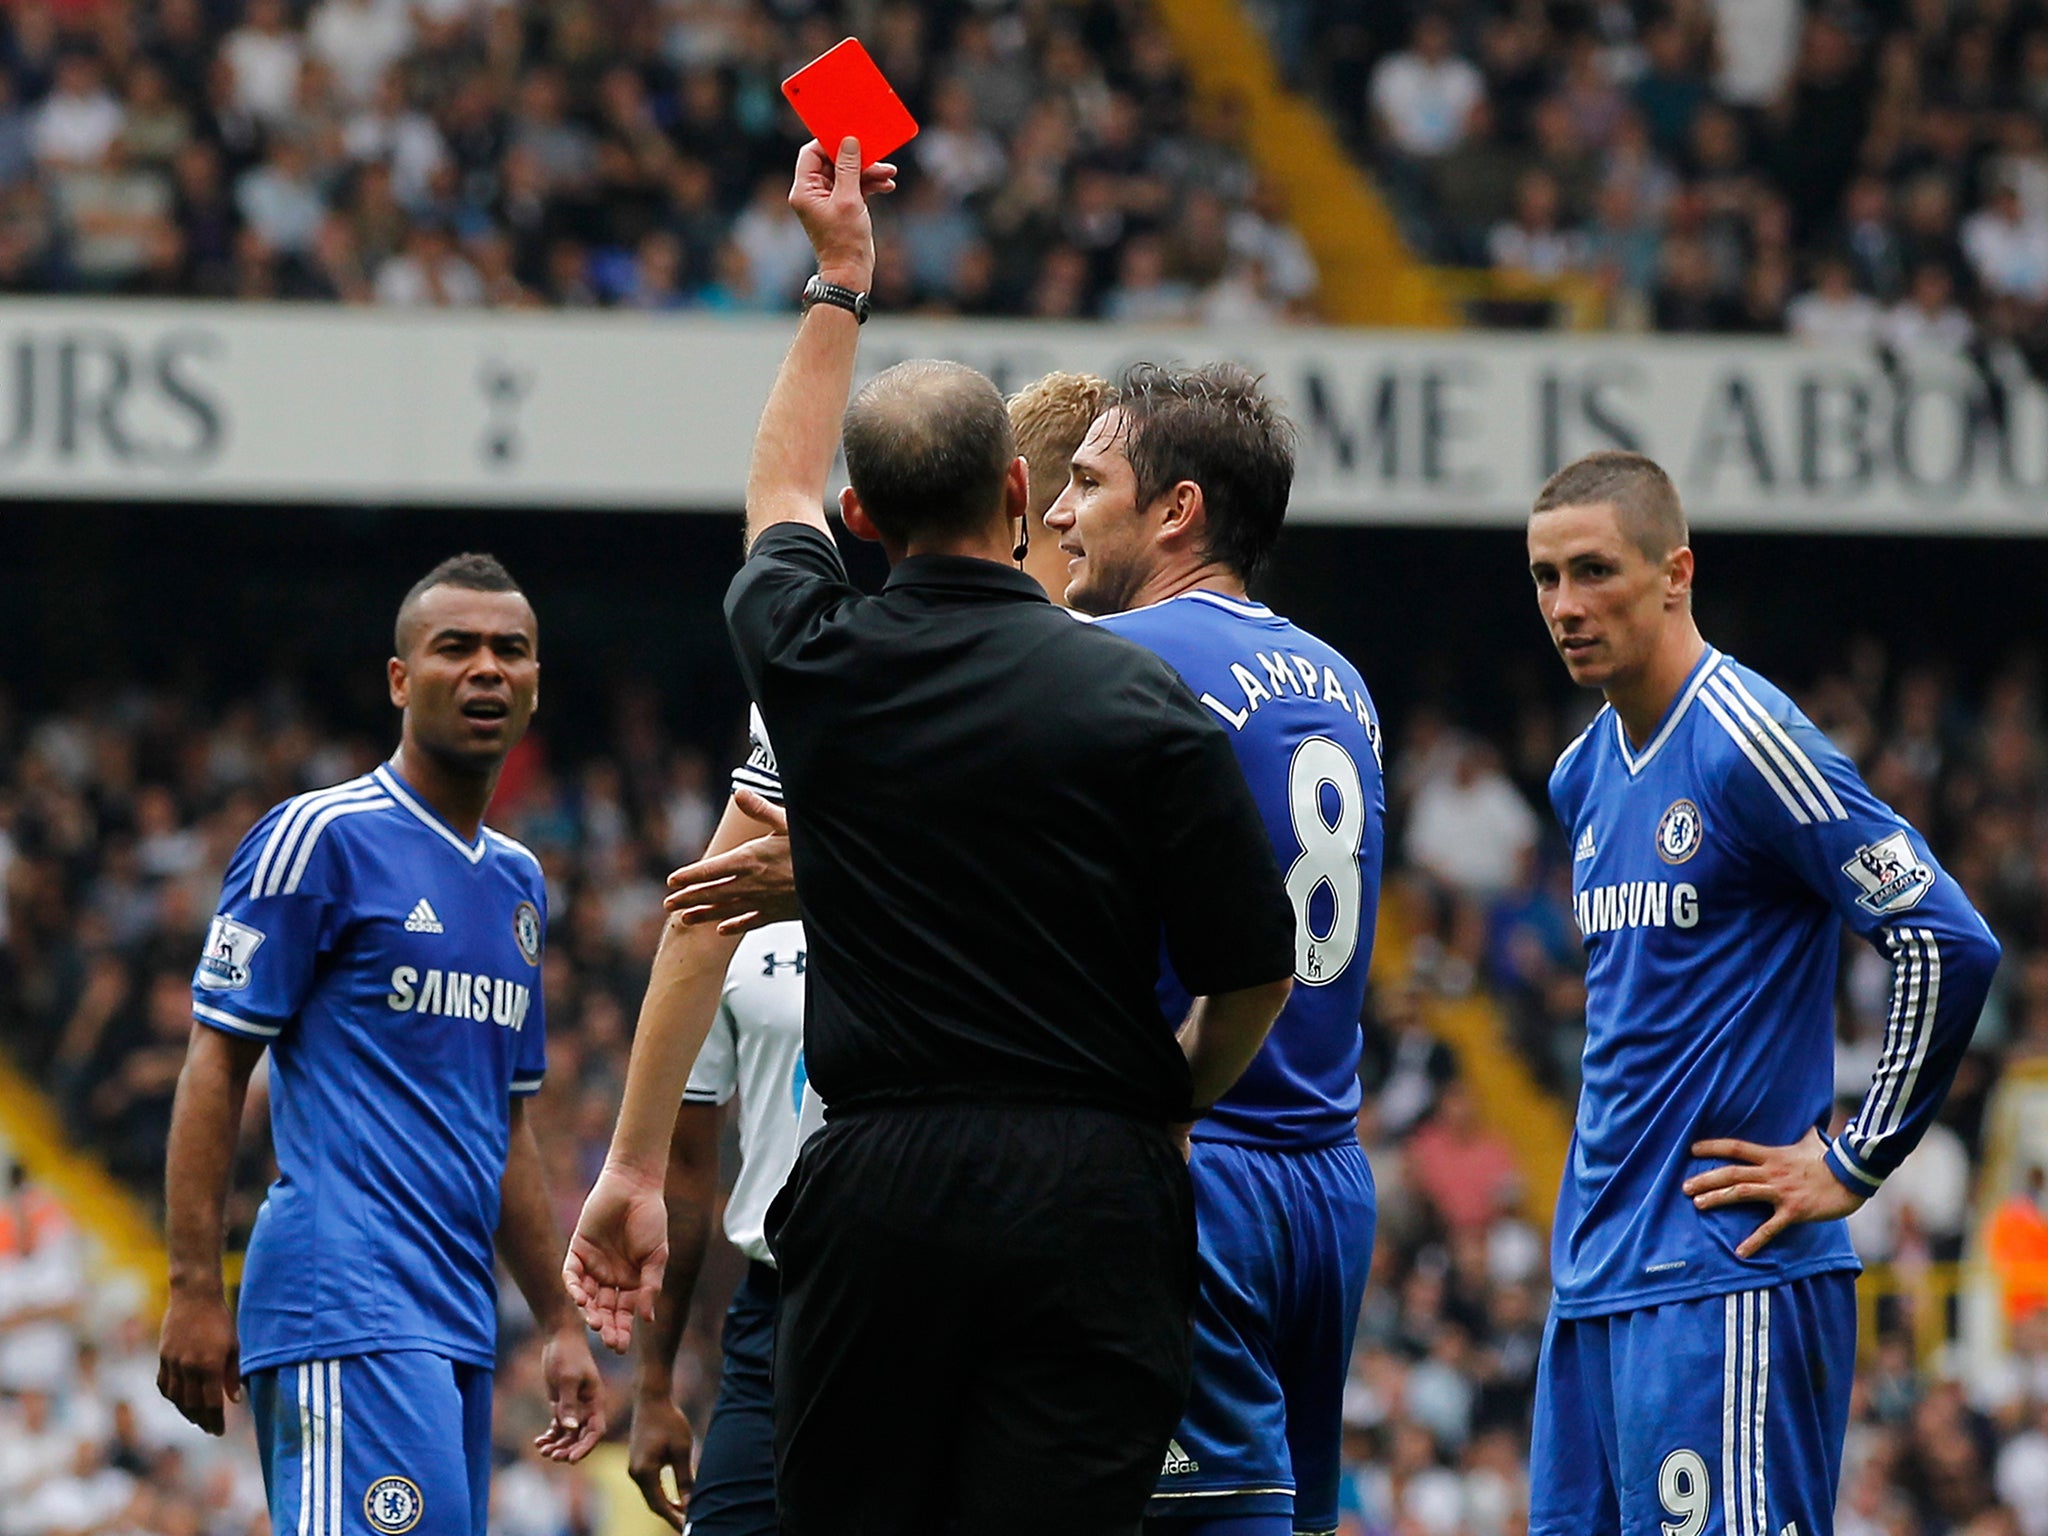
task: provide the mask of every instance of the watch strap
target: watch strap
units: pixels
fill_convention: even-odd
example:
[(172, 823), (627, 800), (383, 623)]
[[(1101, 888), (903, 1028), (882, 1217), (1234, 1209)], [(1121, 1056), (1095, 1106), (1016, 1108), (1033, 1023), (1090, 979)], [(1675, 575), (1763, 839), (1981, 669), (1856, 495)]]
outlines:
[(869, 314), (868, 296), (847, 287), (828, 282), (820, 275), (814, 274), (806, 284), (802, 298), (802, 307), (805, 312), (817, 304), (824, 303), (843, 309), (854, 315), (858, 323), (864, 324)]

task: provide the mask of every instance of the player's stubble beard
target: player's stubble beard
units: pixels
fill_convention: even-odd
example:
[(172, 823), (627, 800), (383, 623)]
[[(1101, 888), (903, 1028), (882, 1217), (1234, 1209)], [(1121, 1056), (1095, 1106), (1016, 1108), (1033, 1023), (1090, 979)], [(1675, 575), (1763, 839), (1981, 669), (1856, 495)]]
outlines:
[(1098, 617), (1127, 611), (1148, 574), (1137, 560), (1118, 561), (1084, 552), (1084, 567), (1079, 581), (1067, 589), (1066, 598), (1067, 605), (1089, 615)]

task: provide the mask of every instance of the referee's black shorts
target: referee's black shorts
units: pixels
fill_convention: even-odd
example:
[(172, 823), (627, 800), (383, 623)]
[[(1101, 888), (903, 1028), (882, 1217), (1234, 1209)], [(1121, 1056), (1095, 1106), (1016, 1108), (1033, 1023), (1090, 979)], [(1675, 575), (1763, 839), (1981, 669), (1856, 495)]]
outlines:
[(879, 1109), (837, 1117), (805, 1147), (769, 1221), (782, 1284), (774, 1357), (777, 1488), (785, 1536), (1135, 1536), (1185, 1400), (1190, 1374), (1189, 1313), (1195, 1285), (1195, 1222), (1189, 1172), (1166, 1129), (1093, 1108), (936, 1104)]

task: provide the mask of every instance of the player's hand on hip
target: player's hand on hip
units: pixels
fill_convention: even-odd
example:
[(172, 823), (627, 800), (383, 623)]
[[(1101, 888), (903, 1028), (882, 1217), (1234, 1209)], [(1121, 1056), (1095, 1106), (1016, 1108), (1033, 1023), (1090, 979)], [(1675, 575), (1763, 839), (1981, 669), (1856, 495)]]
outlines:
[(1765, 1146), (1737, 1139), (1706, 1139), (1691, 1145), (1695, 1157), (1731, 1160), (1724, 1166), (1697, 1174), (1683, 1182), (1683, 1192), (1703, 1211), (1729, 1205), (1759, 1203), (1771, 1205), (1773, 1214), (1735, 1249), (1739, 1258), (1751, 1258), (1791, 1225), (1844, 1218), (1860, 1207), (1864, 1198), (1847, 1189), (1824, 1162), (1827, 1143), (1817, 1130), (1791, 1146)]
[(224, 1432), (224, 1402), (242, 1400), (236, 1328), (223, 1294), (217, 1290), (196, 1296), (173, 1288), (160, 1334), (160, 1354), (157, 1384), (160, 1392), (186, 1419), (216, 1437)]
[(579, 1321), (554, 1333), (543, 1349), (543, 1373), (551, 1409), (551, 1425), (533, 1441), (537, 1450), (546, 1458), (563, 1463), (579, 1462), (600, 1440), (607, 1424), (603, 1404), (603, 1383)]
[(668, 876), (664, 908), (690, 927), (715, 922), (721, 934), (736, 934), (799, 917), (785, 810), (748, 790), (739, 790), (734, 801), (747, 817), (772, 829), (769, 833), (678, 869)]
[(587, 1323), (613, 1351), (623, 1352), (630, 1344), (634, 1316), (653, 1321), (668, 1253), (666, 1208), (660, 1184), (608, 1164), (585, 1201), (562, 1268), (565, 1288)]
[[(665, 1393), (647, 1392), (636, 1399), (628, 1456), (628, 1471), (650, 1510), (679, 1532), (683, 1529), (693, 1478), (692, 1468), (693, 1432), (687, 1418)], [(672, 1497), (663, 1482), (663, 1468), (669, 1469), (676, 1492)]]
[(800, 151), (789, 202), (808, 236), (818, 260), (819, 270), (827, 281), (864, 292), (871, 286), (875, 258), (872, 227), (865, 199), (895, 190), (896, 166), (880, 161), (863, 171), (858, 141), (848, 136), (833, 154), (813, 139)]

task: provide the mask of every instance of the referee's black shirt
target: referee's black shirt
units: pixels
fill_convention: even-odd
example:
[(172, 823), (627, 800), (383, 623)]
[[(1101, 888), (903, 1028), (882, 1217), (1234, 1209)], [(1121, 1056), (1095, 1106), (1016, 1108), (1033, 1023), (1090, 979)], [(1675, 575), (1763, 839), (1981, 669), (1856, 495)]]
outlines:
[(1164, 660), (1054, 607), (1030, 578), (982, 559), (910, 556), (872, 597), (850, 585), (834, 541), (815, 528), (785, 523), (763, 532), (727, 593), (726, 612), (743, 676), (769, 727), (784, 785), (799, 898), (809, 947), (805, 1064), (833, 1112), (892, 1102), (963, 1100), (1092, 1104), (1154, 1121), (1185, 1119), (1191, 1106), (1188, 1064), (1154, 997), (1161, 944), (1191, 994), (1215, 994), (1278, 981), (1293, 972), (1293, 912), (1258, 812), (1224, 733)]

